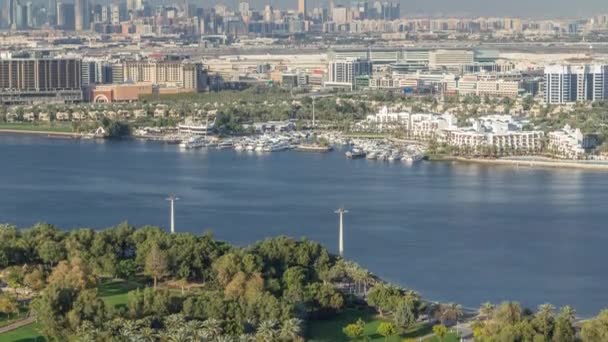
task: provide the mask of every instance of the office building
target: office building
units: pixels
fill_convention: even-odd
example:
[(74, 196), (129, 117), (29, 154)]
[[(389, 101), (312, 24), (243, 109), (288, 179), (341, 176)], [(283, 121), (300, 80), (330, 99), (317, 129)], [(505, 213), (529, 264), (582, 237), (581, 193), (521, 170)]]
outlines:
[(59, 2), (57, 4), (57, 25), (60, 29), (68, 31), (73, 31), (75, 28), (75, 9), (74, 4), (71, 4)]
[(298, 0), (298, 13), (301, 17), (302, 19), (306, 19), (307, 17), (307, 0)]
[(81, 61), (77, 59), (63, 58), (5, 58), (0, 60), (0, 103), (26, 103), (51, 101), (72, 102), (82, 100), (81, 81)]
[(473, 64), (474, 62), (474, 51), (466, 50), (437, 50), (429, 52), (429, 66), (432, 68), (459, 68), (464, 65)]
[(88, 0), (75, 0), (74, 4), (75, 18), (75, 31), (86, 31), (90, 30), (90, 19), (91, 13)]
[(561, 104), (588, 101), (599, 101), (608, 99), (608, 65), (595, 64), (597, 65), (553, 65), (545, 67), (545, 78), (544, 82), (545, 100), (546, 104)]
[(47, 13), (47, 23), (51, 26), (53, 26), (57, 25), (57, 1), (55, 0), (48, 0)]
[(330, 61), (328, 68), (328, 80), (325, 85), (331, 87), (344, 87), (352, 89), (358, 76), (371, 75), (372, 73), (372, 64), (368, 59), (352, 58), (346, 58)]

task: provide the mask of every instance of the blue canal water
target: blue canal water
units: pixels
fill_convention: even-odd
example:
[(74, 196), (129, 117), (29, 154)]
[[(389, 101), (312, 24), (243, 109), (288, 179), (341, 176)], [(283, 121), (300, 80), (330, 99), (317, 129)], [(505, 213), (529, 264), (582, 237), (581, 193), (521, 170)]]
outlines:
[(333, 210), (343, 205), (351, 211), (345, 216), (345, 254), (385, 279), (420, 291), (427, 299), (457, 302), (473, 308), (485, 301), (518, 300), (530, 308), (547, 301), (557, 305), (572, 304), (582, 316), (594, 314), (608, 305), (608, 209), (608, 174), (588, 171), (518, 168), (444, 162), (423, 162), (413, 165), (362, 160), (347, 160), (342, 153), (312, 154), (293, 152), (258, 154), (225, 150), (180, 151), (178, 146), (139, 141), (111, 142), (68, 140), (26, 136), (0, 135), (0, 221), (27, 227), (41, 220), (68, 229), (79, 227), (103, 228), (126, 220), (135, 225), (149, 224), (169, 227), (169, 206), (164, 197), (174, 191), (182, 199), (176, 203), (176, 230), (198, 233), (211, 229), (217, 238), (241, 245), (281, 234), (318, 240), (335, 253), (338, 245), (338, 219)]

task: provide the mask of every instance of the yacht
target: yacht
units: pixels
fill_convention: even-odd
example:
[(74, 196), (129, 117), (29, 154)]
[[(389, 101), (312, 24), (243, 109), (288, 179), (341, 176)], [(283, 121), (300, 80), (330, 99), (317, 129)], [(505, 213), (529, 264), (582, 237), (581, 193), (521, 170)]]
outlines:
[(234, 147), (234, 144), (232, 140), (227, 140), (220, 142), (217, 147), (219, 149), (229, 149)]
[(202, 137), (198, 136), (193, 136), (188, 139), (180, 143), (180, 147), (182, 147), (188, 149), (194, 149), (201, 148), (205, 146), (205, 141)]
[(350, 151), (346, 152), (346, 157), (350, 159), (354, 159), (363, 158), (367, 155), (365, 153), (363, 150), (356, 148), (354, 148)]
[(390, 155), (389, 154), (388, 161), (397, 161), (401, 159), (401, 155), (397, 152), (395, 152)]
[(375, 152), (371, 152), (366, 155), (366, 159), (373, 160), (377, 158), (377, 153)]
[(265, 146), (264, 149), (265, 152), (273, 152), (287, 150), (290, 146), (288, 143), (280, 141), (281, 142), (278, 142), (268, 145)]

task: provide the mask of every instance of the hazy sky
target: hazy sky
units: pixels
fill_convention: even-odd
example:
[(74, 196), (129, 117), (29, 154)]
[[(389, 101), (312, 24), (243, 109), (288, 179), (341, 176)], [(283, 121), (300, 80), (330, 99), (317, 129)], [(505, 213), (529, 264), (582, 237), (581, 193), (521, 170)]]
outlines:
[[(587, 16), (599, 13), (608, 13), (608, 0), (400, 0), (402, 15), (415, 14), (442, 14), (451, 15), (455, 14), (466, 15), (493, 15), (497, 16), (506, 15), (534, 17), (570, 17)], [(298, 0), (250, 0), (254, 7), (259, 8), (270, 1), (276, 6), (283, 8), (295, 8)], [(228, 4), (236, 3), (237, 0), (197, 0), (202, 4), (221, 2)], [(320, 3), (326, 4), (328, 0), (308, 0), (310, 7), (316, 7)], [(334, 0), (338, 3), (349, 4), (353, 2), (349, 0)]]

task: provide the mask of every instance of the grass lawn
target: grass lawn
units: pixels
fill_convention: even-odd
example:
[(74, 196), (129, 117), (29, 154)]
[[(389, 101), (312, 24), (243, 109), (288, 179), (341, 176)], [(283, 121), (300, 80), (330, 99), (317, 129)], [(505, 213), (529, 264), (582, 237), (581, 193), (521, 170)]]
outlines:
[[(422, 324), (415, 325), (400, 335), (391, 337), (387, 339), (376, 333), (377, 328), (382, 321), (382, 319), (371, 312), (367, 310), (348, 309), (343, 313), (330, 319), (322, 320), (315, 320), (308, 323), (308, 337), (309, 341), (322, 342), (346, 342), (350, 340), (343, 334), (342, 329), (347, 325), (355, 322), (360, 318), (366, 322), (364, 330), (364, 336), (370, 339), (369, 341), (383, 342), (387, 341), (392, 342), (400, 342), (406, 339), (410, 338), (416, 341), (421, 337), (432, 333), (432, 328), (430, 325)], [(443, 341), (429, 339), (426, 341), (439, 342), (457, 342), (458, 340), (455, 335), (446, 337)]]
[(111, 280), (102, 282), (99, 286), (98, 289), (99, 296), (101, 296), (107, 305), (115, 308), (122, 307), (126, 307), (127, 303), (128, 293), (133, 290), (143, 287), (143, 285), (134, 281), (130, 281)]
[(45, 124), (23, 123), (0, 123), (0, 129), (17, 130), (31, 131), (52, 132), (64, 132), (71, 133), (73, 132), (72, 127), (70, 123), (49, 123)]
[[(115, 308), (127, 305), (127, 297), (128, 292), (143, 286), (139, 283), (134, 281), (128, 281), (110, 280), (108, 281), (103, 281), (98, 288), (99, 294), (103, 299), (107, 305)], [(38, 324), (31, 324), (1, 335), (0, 336), (0, 341), (5, 342), (42, 342), (46, 341), (38, 331)], [(1, 320), (0, 325), (2, 325)]]
[(19, 313), (17, 314), (12, 314), (9, 318), (9, 316), (3, 313), (0, 313), (0, 327), (5, 326), (13, 322), (14, 321), (19, 320), (27, 316), (28, 310), (26, 306), (24, 305), (19, 305)]
[(13, 342), (44, 342), (47, 340), (38, 332), (39, 326), (35, 323), (20, 328), (0, 335), (0, 341)]

